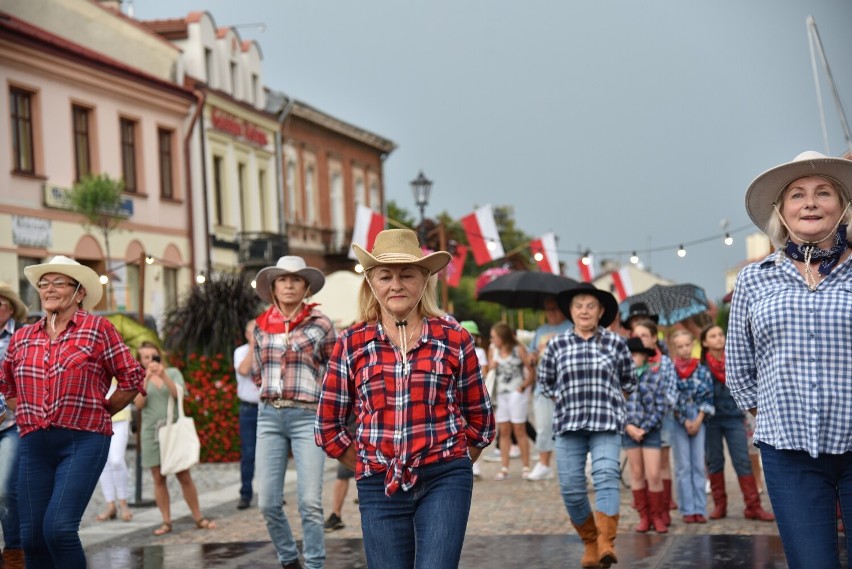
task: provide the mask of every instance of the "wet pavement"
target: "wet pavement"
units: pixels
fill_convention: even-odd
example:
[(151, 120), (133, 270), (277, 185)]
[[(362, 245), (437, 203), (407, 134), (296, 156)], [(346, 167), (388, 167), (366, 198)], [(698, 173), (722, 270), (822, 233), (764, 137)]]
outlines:
[[(239, 464), (202, 464), (192, 469), (204, 514), (220, 526), (213, 530), (197, 530), (181, 497), (179, 484), (170, 476), (174, 531), (158, 538), (151, 533), (162, 521), (155, 507), (134, 508), (134, 521), (94, 522), (94, 515), (103, 509), (103, 500), (98, 489), (81, 525), (81, 537), (92, 569), (120, 569), (281, 568), (255, 502), (250, 509), (238, 510)], [(584, 546), (569, 523), (556, 480), (537, 482), (522, 481), (520, 460), (511, 460), (511, 475), (507, 481), (493, 481), (499, 463), (482, 462), (483, 477), (475, 483), (472, 509), (460, 567), (473, 569), (513, 567), (546, 568), (578, 567)], [(742, 498), (733, 472), (728, 470), (729, 517), (704, 524), (684, 524), (675, 511), (669, 535), (637, 534), (630, 529), (638, 522), (627, 488), (621, 492), (621, 515), (616, 548), (621, 568), (691, 568), (704, 569), (787, 568), (775, 523), (744, 520)], [(352, 502), (356, 494), (353, 482), (341, 515), (347, 527), (326, 535), (328, 569), (355, 569), (365, 567), (358, 506)], [(289, 471), (285, 491), (285, 509), (298, 539), (302, 539), (295, 493), (295, 471)], [(327, 514), (330, 508), (336, 465), (331, 459), (326, 463), (324, 499)], [(149, 474), (143, 473), (143, 499), (153, 496)], [(133, 488), (133, 449), (127, 451)], [(770, 509), (768, 498), (762, 494), (763, 508)]]

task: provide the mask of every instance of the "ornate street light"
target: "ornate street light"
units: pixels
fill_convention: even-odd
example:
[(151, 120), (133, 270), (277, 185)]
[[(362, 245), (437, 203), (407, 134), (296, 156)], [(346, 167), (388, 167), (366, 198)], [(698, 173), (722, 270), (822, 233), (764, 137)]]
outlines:
[(418, 177), (410, 182), (415, 202), (420, 210), (420, 215), (419, 238), (421, 245), (425, 245), (426, 239), (425, 216), (425, 209), (428, 204), (433, 182), (425, 177), (421, 169), (418, 175)]

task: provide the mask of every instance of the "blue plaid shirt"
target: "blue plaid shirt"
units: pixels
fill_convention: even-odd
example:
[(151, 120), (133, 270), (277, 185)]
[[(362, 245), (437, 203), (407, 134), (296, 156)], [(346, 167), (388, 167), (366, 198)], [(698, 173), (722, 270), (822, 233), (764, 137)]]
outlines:
[(623, 432), (625, 420), (625, 400), (623, 392), (631, 393), (637, 389), (637, 380), (631, 355), (624, 339), (611, 331), (599, 327), (597, 332), (592, 338), (585, 340), (576, 334), (573, 329), (559, 334), (550, 340), (541, 357), (537, 371), (543, 395), (555, 399), (555, 408), (553, 428), (555, 434), (581, 430)]
[(839, 454), (852, 451), (852, 390), (850, 383), (852, 376), (852, 258), (836, 266), (812, 293), (791, 260), (776, 252), (762, 261), (745, 267), (737, 278), (731, 307), (726, 349), (726, 369), (727, 385), (739, 407), (746, 410), (757, 407), (758, 415), (754, 439), (781, 449), (806, 451), (813, 457), (823, 454)]
[(646, 366), (637, 370), (638, 382), (638, 389), (630, 394), (626, 403), (626, 424), (632, 424), (649, 432), (661, 427), (663, 418), (670, 407), (667, 396), (667, 378), (663, 375), (660, 363)]

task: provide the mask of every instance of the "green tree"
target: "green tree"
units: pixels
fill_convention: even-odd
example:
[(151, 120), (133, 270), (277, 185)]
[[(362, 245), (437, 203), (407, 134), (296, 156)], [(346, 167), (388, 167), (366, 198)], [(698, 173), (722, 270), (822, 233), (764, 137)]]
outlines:
[[(104, 240), (106, 252), (105, 271), (110, 272), (111, 251), (110, 246), (110, 235), (125, 218), (120, 212), (124, 188), (124, 180), (114, 180), (107, 174), (92, 175), (90, 174), (75, 184), (69, 192), (68, 197), (71, 206), (74, 211), (84, 216), (87, 229), (96, 228), (101, 234)], [(108, 302), (112, 302), (113, 296), (112, 278), (108, 284)]]

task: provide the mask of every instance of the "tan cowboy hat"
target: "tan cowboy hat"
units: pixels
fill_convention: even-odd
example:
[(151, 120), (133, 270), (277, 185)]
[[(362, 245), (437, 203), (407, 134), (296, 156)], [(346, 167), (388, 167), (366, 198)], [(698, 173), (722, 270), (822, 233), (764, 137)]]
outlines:
[(100, 282), (98, 274), (92, 269), (68, 257), (58, 254), (46, 263), (28, 266), (24, 268), (24, 273), (30, 283), (34, 288), (44, 274), (51, 273), (63, 274), (77, 282), (85, 289), (86, 295), (82, 302), (83, 309), (88, 311), (95, 307), (101, 299), (103, 294), (103, 286)]
[(780, 197), (782, 191), (792, 182), (802, 177), (817, 176), (828, 178), (835, 182), (847, 202), (852, 198), (852, 161), (844, 159), (829, 157), (814, 151), (807, 151), (798, 155), (790, 162), (779, 165), (764, 172), (752, 181), (747, 191), (745, 201), (748, 214), (757, 227), (764, 231), (773, 211), (773, 206)]
[(255, 279), (256, 283), (256, 294), (267, 303), (272, 303), (271, 286), (275, 279), (283, 275), (293, 274), (305, 280), (309, 288), (309, 294), (315, 294), (321, 290), (325, 283), (325, 277), (320, 270), (307, 266), (303, 258), (298, 256), (284, 256), (279, 258), (275, 266), (265, 267), (258, 272)]
[(439, 251), (425, 256), (420, 246), (415, 232), (408, 229), (388, 229), (380, 232), (376, 237), (371, 254), (357, 244), (352, 245), (353, 249), (358, 260), (365, 271), (380, 265), (415, 265), (426, 269), (432, 274), (436, 274), (444, 268), (452, 258), (449, 252)]
[(7, 283), (0, 281), (0, 296), (11, 302), (13, 310), (12, 318), (18, 323), (21, 323), (25, 321), (28, 313), (28, 309), (17, 293), (10, 287), (12, 286)]

